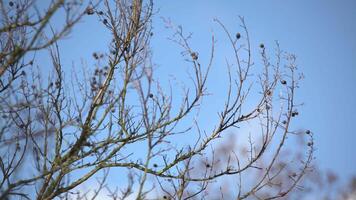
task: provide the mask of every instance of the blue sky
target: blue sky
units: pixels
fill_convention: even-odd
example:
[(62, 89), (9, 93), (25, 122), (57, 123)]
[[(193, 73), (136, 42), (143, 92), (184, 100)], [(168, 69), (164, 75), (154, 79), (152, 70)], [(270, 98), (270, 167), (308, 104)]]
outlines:
[[(275, 40), (279, 41), (283, 49), (296, 54), (298, 58), (299, 69), (305, 76), (298, 94), (298, 100), (306, 104), (300, 109), (301, 114), (295, 123), (295, 127), (311, 129), (315, 133), (316, 153), (316, 160), (323, 169), (330, 169), (335, 171), (345, 178), (356, 173), (356, 160), (355, 151), (356, 133), (355, 129), (356, 117), (356, 38), (356, 2), (351, 0), (334, 1), (330, 0), (317, 1), (303, 0), (298, 1), (286, 0), (254, 1), (226, 0), (217, 1), (209, 0), (185, 0), (173, 1), (159, 0), (155, 2), (155, 7), (160, 10), (156, 15), (154, 26), (157, 35), (153, 39), (154, 62), (164, 71), (172, 72), (172, 61), (179, 51), (165, 42), (159, 42), (169, 35), (163, 28), (163, 23), (160, 17), (168, 18), (177, 25), (182, 25), (185, 31), (193, 33), (192, 45), (197, 49), (202, 50), (201, 54), (208, 54), (211, 30), (215, 32), (219, 29), (212, 19), (217, 18), (223, 22), (231, 31), (238, 30), (239, 21), (237, 16), (241, 15), (245, 18), (253, 43), (256, 47), (261, 42), (271, 46)], [(228, 51), (220, 42), (220, 51)], [(215, 105), (204, 105), (213, 109)]]

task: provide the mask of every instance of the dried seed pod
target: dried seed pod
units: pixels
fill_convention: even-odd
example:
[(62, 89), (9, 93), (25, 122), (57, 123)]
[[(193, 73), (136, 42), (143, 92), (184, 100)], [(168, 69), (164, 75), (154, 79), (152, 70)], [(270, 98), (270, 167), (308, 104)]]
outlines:
[(193, 60), (197, 60), (198, 58), (198, 54), (196, 52), (192, 52), (191, 55), (191, 56)]
[(104, 19), (103, 22), (104, 25), (107, 25), (108, 24), (108, 20), (106, 19)]
[(59, 80), (55, 82), (55, 84), (56, 88), (60, 88), (61, 83), (60, 82)]
[(92, 55), (94, 58), (94, 59), (98, 60), (96, 59), (100, 59), (99, 58), (98, 54), (94, 52)]
[(267, 92), (266, 90), (266, 95), (269, 96), (273, 95), (272, 94), (272, 93), (269, 89)]
[(293, 113), (292, 111), (292, 115), (291, 113), (292, 117), (294, 117), (298, 115), (300, 114), (296, 111), (294, 111)]
[(86, 12), (87, 15), (93, 15), (94, 13), (94, 9), (91, 7), (87, 7), (85, 12)]

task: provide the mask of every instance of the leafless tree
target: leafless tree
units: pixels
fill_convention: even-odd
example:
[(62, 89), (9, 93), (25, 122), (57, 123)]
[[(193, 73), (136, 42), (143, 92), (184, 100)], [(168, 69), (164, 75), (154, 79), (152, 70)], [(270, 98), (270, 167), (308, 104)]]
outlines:
[[(182, 27), (165, 22), (173, 32), (172, 40), (181, 49), (182, 55), (190, 67), (190, 82), (179, 88), (173, 84), (168, 91), (158, 81), (153, 71), (150, 43), (152, 35), (153, 1), (133, 0), (100, 1), (96, 2), (53, 0), (44, 8), (40, 1), (30, 0), (6, 2), (0, 1), (1, 10), (0, 47), (0, 113), (2, 118), (0, 125), (0, 199), (96, 199), (101, 192), (111, 199), (189, 199), (273, 199), (285, 197), (295, 189), (309, 169), (313, 158), (313, 133), (308, 130), (292, 130), (291, 123), (298, 114), (299, 103), (294, 99), (302, 76), (297, 70), (296, 56), (281, 50), (277, 42), (274, 48), (268, 48), (263, 44), (256, 48), (260, 54), (253, 57), (254, 51), (244, 19), (240, 18), (240, 32), (233, 34), (218, 20), (214, 20), (224, 32), (232, 51), (233, 59), (226, 62), (228, 84), (225, 103), (216, 116), (216, 124), (213, 129), (207, 130), (198, 123), (198, 109), (205, 109), (202, 99), (209, 94), (207, 82), (215, 54), (215, 37), (211, 37), (211, 48), (207, 62), (203, 62), (201, 56), (208, 52), (198, 52), (190, 46), (191, 35), (184, 32)], [(69, 69), (62, 66), (59, 43), (83, 17), (96, 16), (111, 36), (106, 53), (94, 52), (95, 69), (84, 65), (81, 71), (78, 67)], [(307, 139), (298, 157), (283, 156), (288, 139), (293, 137)], [(52, 69), (47, 73), (35, 53), (48, 50), (52, 63)], [(243, 143), (219, 146), (217, 142), (222, 138), (226, 138), (228, 131), (233, 132), (236, 137), (245, 139)], [(127, 174), (127, 186), (108, 184), (107, 179), (114, 173)], [(94, 178), (98, 178), (98, 185), (90, 191), (83, 191), (77, 188)], [(238, 130), (247, 124), (253, 124), (259, 127), (255, 132)], [(63, 16), (65, 24), (60, 26), (51, 19), (57, 14)], [(223, 186), (227, 179), (230, 191), (228, 196)], [(171, 91), (183, 90), (181, 98)], [(260, 62), (255, 63), (252, 58), (260, 56)], [(187, 142), (178, 144), (184, 137)], [(181, 103), (173, 103), (180, 98)]]

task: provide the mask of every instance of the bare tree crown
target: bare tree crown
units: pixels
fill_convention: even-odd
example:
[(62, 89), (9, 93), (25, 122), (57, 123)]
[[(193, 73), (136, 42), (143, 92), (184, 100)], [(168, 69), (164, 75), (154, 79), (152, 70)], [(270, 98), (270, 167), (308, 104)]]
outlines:
[[(195, 120), (188, 128), (185, 119), (194, 119), (197, 108), (205, 108), (202, 99), (210, 93), (207, 84), (215, 56), (215, 35), (211, 39), (211, 49), (207, 52), (198, 52), (190, 46), (191, 35), (185, 33), (182, 27), (166, 22), (167, 27), (173, 31), (172, 41), (176, 43), (192, 72), (189, 76), (190, 82), (183, 89), (171, 84), (169, 91), (159, 83), (152, 64), (152, 51), (150, 42), (153, 35), (152, 24), (154, 17), (153, 1), (133, 0), (106, 0), (90, 3), (77, 0), (52, 0), (44, 10), (40, 1), (32, 0), (0, 2), (0, 145), (0, 199), (94, 199), (104, 192), (111, 199), (270, 199), (283, 198), (294, 190), (309, 169), (313, 156), (313, 134), (310, 130), (293, 131), (290, 124), (298, 114), (299, 103), (294, 99), (302, 76), (297, 70), (296, 56), (281, 50), (278, 43), (271, 48), (261, 44), (257, 47), (252, 46), (248, 30), (242, 17), (238, 33), (231, 33), (220, 20), (213, 20), (224, 33), (234, 57), (226, 62), (228, 86), (222, 111), (213, 111), (217, 122), (212, 130), (207, 130)], [(95, 61), (95, 70), (86, 66), (71, 68), (63, 67), (60, 44), (61, 40), (68, 35), (74, 26), (85, 17), (95, 17), (112, 34), (106, 52), (93, 52), (92, 57)], [(301, 137), (306, 139), (299, 157), (284, 156), (285, 145), (290, 137)], [(36, 58), (36, 52), (48, 51), (52, 62), (50, 73), (45, 73), (40, 59)], [(233, 144), (234, 139), (220, 147), (214, 142), (227, 137), (227, 131), (236, 132), (236, 138), (246, 138), (246, 142)], [(107, 179), (115, 173), (124, 174), (127, 185), (108, 184)], [(237, 132), (238, 127), (251, 123), (259, 127), (257, 132)], [(97, 177), (97, 185), (89, 191), (80, 190), (80, 186)], [(54, 26), (53, 15), (60, 13), (66, 21), (61, 27)], [(172, 91), (183, 90), (180, 104), (174, 104)], [(176, 140), (183, 135), (191, 139), (184, 146), (176, 145)], [(221, 185), (226, 181), (233, 185), (229, 195)], [(202, 62), (202, 55), (209, 55), (209, 60)], [(259, 55), (252, 55), (254, 47), (258, 49)], [(246, 102), (255, 102), (254, 107), (246, 106)], [(256, 56), (261, 61), (253, 61)]]

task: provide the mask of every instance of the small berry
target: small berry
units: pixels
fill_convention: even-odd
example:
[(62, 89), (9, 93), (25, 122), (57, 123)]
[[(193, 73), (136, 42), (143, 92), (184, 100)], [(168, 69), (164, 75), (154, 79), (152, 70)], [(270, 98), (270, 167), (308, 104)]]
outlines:
[(10, 8), (11, 7), (15, 5), (14, 4), (11, 0), (9, 3)]
[(157, 164), (153, 164), (153, 168), (154, 166), (155, 168), (159, 166)]
[(312, 132), (310, 130), (306, 130), (306, 134), (310, 135), (309, 134)]
[(206, 167), (209, 168), (211, 167), (210, 164), (206, 164)]
[(308, 146), (312, 146), (313, 144), (313, 142), (308, 142), (307, 144)]
[(288, 122), (285, 120), (283, 120), (282, 123), (285, 124)]
[(149, 95), (149, 98), (153, 98), (154, 96), (151, 92)]
[(239, 33), (236, 34), (236, 39), (240, 39), (241, 38), (241, 34)]
[(103, 11), (99, 11), (98, 13), (99, 15), (103, 15), (104, 14)]
[(281, 84), (285, 85), (287, 83), (286, 80), (281, 80)]
[(263, 43), (261, 43), (260, 46), (261, 49), (264, 49), (265, 47)]

